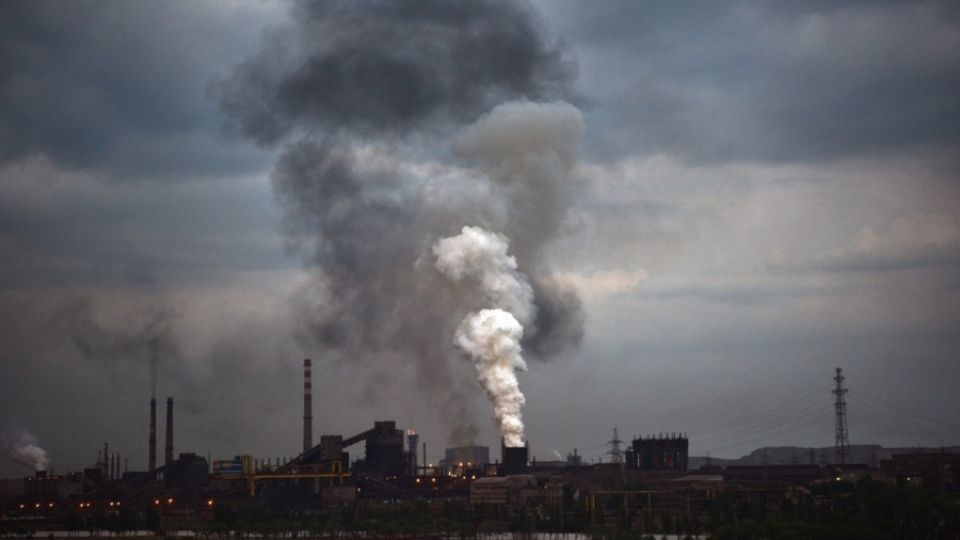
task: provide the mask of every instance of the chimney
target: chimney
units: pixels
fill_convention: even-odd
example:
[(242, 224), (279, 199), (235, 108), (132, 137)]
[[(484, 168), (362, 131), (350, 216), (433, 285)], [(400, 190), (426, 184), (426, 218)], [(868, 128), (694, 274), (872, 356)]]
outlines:
[(413, 474), (416, 475), (419, 466), (418, 459), (418, 447), (419, 437), (417, 433), (410, 429), (407, 434), (409, 452), (410, 454), (413, 467)]
[(109, 480), (109, 454), (108, 450), (109, 448), (108, 443), (104, 442), (103, 459), (100, 464), (103, 472), (103, 477)]
[(148, 470), (151, 472), (155, 471), (156, 467), (157, 450), (156, 431), (156, 399), (151, 397), (150, 404), (150, 413), (149, 436), (149, 461)]
[(311, 371), (311, 359), (305, 359), (303, 364), (304, 368), (304, 405), (303, 428), (303, 452), (305, 453), (313, 447), (312, 440), (312, 394)]
[(173, 398), (168, 396), (167, 401), (166, 426), (165, 464), (163, 465), (167, 466), (171, 465), (173, 461), (173, 454), (174, 450), (173, 441)]

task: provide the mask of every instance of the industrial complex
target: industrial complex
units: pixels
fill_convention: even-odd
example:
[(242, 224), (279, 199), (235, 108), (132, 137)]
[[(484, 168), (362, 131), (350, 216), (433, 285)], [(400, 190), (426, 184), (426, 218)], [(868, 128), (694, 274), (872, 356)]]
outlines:
[[(414, 431), (400, 429), (393, 420), (376, 421), (371, 427), (353, 435), (323, 434), (313, 440), (311, 361), (304, 360), (303, 446), (300, 455), (285, 459), (242, 455), (210, 461), (192, 452), (174, 453), (174, 399), (166, 398), (163, 463), (157, 461), (157, 399), (149, 399), (147, 471), (128, 471), (127, 460), (104, 444), (96, 464), (81, 471), (57, 475), (38, 470), (24, 477), (0, 480), (0, 524), (8, 530), (67, 523), (104, 524), (126, 515), (129, 528), (201, 527), (215, 519), (217, 508), (277, 507), (326, 515), (351, 509), (419, 501), (427, 511), (442, 512), (452, 502), (474, 509), (504, 508), (550, 519), (579, 519), (584, 523), (660, 529), (680, 511), (699, 526), (709, 522), (716, 501), (756, 501), (776, 505), (804, 494), (799, 489), (871, 479), (888, 483), (917, 483), (946, 494), (960, 493), (960, 452), (955, 449), (914, 449), (870, 463), (854, 463), (848, 442), (833, 454), (834, 462), (738, 464), (702, 461), (692, 468), (688, 435), (680, 433), (645, 435), (622, 442), (614, 431), (609, 462), (586, 464), (575, 451), (564, 460), (538, 461), (529, 455), (529, 446), (509, 447), (501, 441), (498, 455), (492, 457), (490, 447), (477, 445), (448, 448), (439, 464), (426, 463), (425, 448)], [(842, 377), (839, 372), (837, 399), (843, 400)], [(350, 457), (363, 444), (363, 458)]]

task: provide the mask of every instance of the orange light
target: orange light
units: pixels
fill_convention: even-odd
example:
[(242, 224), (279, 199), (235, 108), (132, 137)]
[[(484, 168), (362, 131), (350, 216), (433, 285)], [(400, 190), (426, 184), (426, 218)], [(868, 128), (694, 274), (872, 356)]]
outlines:
[(24, 509), (25, 508), (25, 504), (20, 504), (19, 507), (20, 509)]
[(168, 498), (167, 500), (167, 504), (172, 505), (174, 501), (174, 499), (172, 498)]
[(214, 504), (214, 503), (213, 499), (209, 499), (208, 501), (207, 499), (207, 505), (208, 507), (212, 507)]
[(52, 502), (51, 501), (48, 505), (49, 508), (53, 508), (54, 507), (54, 503)]
[(39, 508), (41, 507), (40, 503), (35, 503), (35, 508)]
[(154, 502), (154, 504), (158, 506), (160, 505), (160, 501), (159, 499), (155, 499)]

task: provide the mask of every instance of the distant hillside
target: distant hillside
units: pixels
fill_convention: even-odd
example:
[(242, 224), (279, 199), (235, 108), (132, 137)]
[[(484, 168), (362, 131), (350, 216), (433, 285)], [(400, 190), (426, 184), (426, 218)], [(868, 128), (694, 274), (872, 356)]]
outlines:
[[(788, 447), (764, 447), (753, 451), (749, 454), (738, 459), (709, 458), (701, 456), (692, 456), (688, 458), (689, 470), (695, 470), (706, 464), (725, 466), (730, 465), (758, 465), (805, 464), (833, 464), (839, 461), (832, 446), (819, 448), (787, 446)], [(894, 454), (924, 452), (928, 453), (941, 452), (960, 452), (960, 446), (936, 447), (897, 447), (885, 448), (879, 445), (850, 445), (847, 463), (877, 466), (881, 460), (888, 459)]]

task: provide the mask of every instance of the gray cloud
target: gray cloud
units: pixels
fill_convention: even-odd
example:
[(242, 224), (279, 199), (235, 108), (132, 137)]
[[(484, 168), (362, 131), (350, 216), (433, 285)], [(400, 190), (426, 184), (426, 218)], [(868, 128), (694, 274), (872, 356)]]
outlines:
[(959, 13), (954, 2), (838, 2), (794, 4), (778, 2), (652, 4), (614, 1), (588, 4), (569, 2), (553, 7), (554, 21), (573, 35), (582, 70), (581, 83), (595, 104), (590, 127), (605, 134), (591, 146), (599, 156), (665, 152), (698, 162), (751, 160), (762, 161), (815, 161), (929, 145), (954, 148), (960, 140), (954, 127), (960, 120), (960, 106), (954, 98), (960, 91), (960, 48), (957, 43)]
[(206, 97), (205, 87), (210, 76), (238, 53), (228, 47), (229, 40), (208, 43), (210, 34), (243, 35), (264, 22), (239, 9), (232, 16), (218, 13), (215, 4), (203, 2), (174, 2), (164, 6), (108, 0), (104, 2), (84, 1), (65, 3), (42, 0), (35, 2), (12, 2), (3, 4), (0, 29), (0, 161), (43, 153), (59, 164), (119, 174), (119, 178), (162, 176), (174, 180), (186, 172), (214, 174), (235, 173), (263, 164), (263, 156), (221, 139), (217, 134), (218, 116)]

